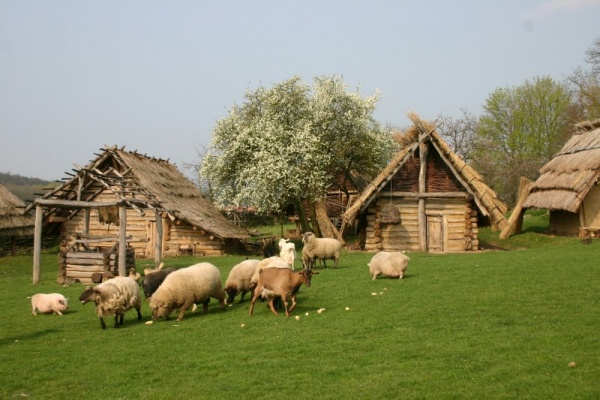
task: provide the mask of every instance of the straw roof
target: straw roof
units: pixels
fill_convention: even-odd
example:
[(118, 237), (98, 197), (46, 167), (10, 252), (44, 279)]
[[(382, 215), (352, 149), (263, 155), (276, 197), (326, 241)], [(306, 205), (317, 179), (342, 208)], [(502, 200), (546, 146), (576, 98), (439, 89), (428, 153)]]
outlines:
[(437, 126), (422, 119), (412, 112), (409, 116), (414, 124), (401, 135), (396, 135), (395, 140), (400, 143), (403, 147), (393, 158), (386, 168), (369, 184), (360, 197), (346, 212), (343, 216), (344, 221), (347, 225), (351, 224), (355, 217), (366, 209), (370, 203), (407, 161), (413, 157), (421, 142), (428, 139), (432, 146), (463, 186), (468, 193), (472, 194), (481, 214), (488, 217), (499, 229), (503, 229), (507, 223), (505, 216), (508, 207), (498, 198), (496, 193), (483, 182), (483, 178), (450, 149), (437, 131)]
[(576, 213), (589, 191), (598, 181), (600, 174), (600, 119), (588, 121), (575, 125), (575, 131), (572, 136), (558, 153), (545, 165), (540, 170), (540, 176), (531, 187), (531, 192), (522, 207), (529, 208), (542, 208), (554, 210), (563, 210)]
[(25, 205), (21, 200), (2, 185), (0, 185), (0, 237), (8, 237), (33, 236), (34, 228), (34, 220), (32, 216), (28, 214), (25, 214)]
[[(180, 220), (222, 239), (243, 239), (248, 237), (248, 233), (243, 229), (229, 222), (201, 191), (172, 164), (167, 160), (150, 157), (134, 152), (126, 151), (122, 148), (106, 146), (100, 154), (85, 167), (76, 166), (75, 175), (58, 187), (45, 194), (41, 199), (94, 201), (96, 197), (106, 190), (114, 193), (119, 200), (126, 202), (128, 207), (134, 208), (142, 215), (149, 210), (164, 213), (173, 220)], [(45, 211), (45, 218), (51, 214), (72, 217), (74, 211), (51, 208)]]

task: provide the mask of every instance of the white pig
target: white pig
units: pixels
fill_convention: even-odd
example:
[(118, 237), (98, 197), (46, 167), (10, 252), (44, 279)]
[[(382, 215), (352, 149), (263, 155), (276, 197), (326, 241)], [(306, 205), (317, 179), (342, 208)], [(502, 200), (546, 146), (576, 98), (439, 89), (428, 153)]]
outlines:
[(65, 311), (69, 309), (68, 304), (68, 299), (61, 294), (57, 293), (43, 294), (45, 293), (39, 293), (31, 296), (32, 314), (37, 316), (36, 312), (36, 308), (40, 313), (48, 313), (53, 312), (54, 314), (63, 315), (61, 311)]

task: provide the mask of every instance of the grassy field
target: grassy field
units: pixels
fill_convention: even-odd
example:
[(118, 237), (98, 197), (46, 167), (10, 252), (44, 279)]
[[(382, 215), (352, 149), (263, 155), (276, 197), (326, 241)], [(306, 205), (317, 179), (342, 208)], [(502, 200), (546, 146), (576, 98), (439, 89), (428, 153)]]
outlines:
[[(84, 287), (77, 284), (65, 288), (55, 283), (57, 264), (55, 254), (42, 255), (42, 284), (31, 285), (32, 256), (0, 257), (0, 306), (4, 313), (0, 327), (0, 398), (62, 399), (67, 398), (120, 399), (324, 398), (379, 399), (515, 399), (593, 399), (600, 398), (600, 311), (600, 240), (586, 246), (574, 238), (556, 238), (540, 235), (535, 214), (523, 233), (503, 242), (497, 239), (497, 233), (481, 232), (488, 248), (512, 249), (441, 255), (413, 253), (405, 280), (380, 279), (372, 281), (366, 265), (373, 254), (345, 251), (338, 269), (319, 270), (310, 288), (301, 288), (298, 305), (291, 318), (272, 315), (265, 304), (259, 304), (252, 317), (248, 317), (249, 300), (222, 311), (213, 300), (206, 315), (188, 313), (180, 323), (173, 319), (144, 325), (151, 318), (146, 302), (143, 306), (144, 321), (137, 321), (133, 310), (126, 315), (124, 328), (101, 330), (92, 305), (79, 305), (77, 299)], [(31, 315), (29, 296), (38, 292), (61, 292), (70, 298), (71, 309), (63, 316)], [(231, 267), (245, 257), (202, 258), (220, 267), (224, 281)], [(166, 265), (187, 266), (201, 259), (186, 257), (168, 259)], [(141, 270), (150, 260), (137, 260)]]

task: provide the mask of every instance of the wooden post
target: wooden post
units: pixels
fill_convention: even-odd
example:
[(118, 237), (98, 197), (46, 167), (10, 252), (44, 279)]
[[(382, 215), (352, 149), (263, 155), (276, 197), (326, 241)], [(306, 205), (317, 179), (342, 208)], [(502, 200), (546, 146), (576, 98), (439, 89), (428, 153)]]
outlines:
[[(420, 197), (418, 203), (418, 218), (419, 242), (421, 251), (427, 251), (427, 219), (425, 205), (425, 198)], [(428, 150), (428, 144), (424, 142), (420, 144), (419, 151), (420, 164), (419, 181), (419, 193), (426, 193), (426, 175), (427, 167), (426, 169)]]
[(85, 208), (84, 211), (84, 219), (83, 224), (84, 222), (83, 231), (85, 235), (89, 235), (90, 217), (90, 210), (89, 208)]
[(39, 205), (36, 205), (36, 211), (34, 233), (34, 243), (33, 266), (33, 284), (36, 284), (40, 282), (40, 275), (41, 253), (42, 226), (43, 220), (43, 206)]
[(126, 226), (127, 222), (126, 209), (126, 204), (122, 203), (119, 208), (119, 241), (118, 264), (118, 268), (119, 276), (126, 276), (126, 251), (127, 247), (126, 236)]
[(163, 224), (162, 217), (157, 210), (155, 213), (156, 225), (155, 223), (156, 228), (155, 249), (155, 267), (159, 267), (162, 257), (163, 232)]

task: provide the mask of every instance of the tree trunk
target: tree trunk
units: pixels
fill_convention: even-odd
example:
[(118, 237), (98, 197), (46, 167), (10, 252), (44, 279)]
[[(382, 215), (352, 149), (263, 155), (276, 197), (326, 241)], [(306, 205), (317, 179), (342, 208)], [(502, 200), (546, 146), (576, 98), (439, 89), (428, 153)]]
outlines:
[(301, 201), (297, 201), (294, 205), (296, 212), (299, 217), (302, 231), (305, 232), (310, 231), (310, 228), (306, 214), (302, 205)]
[(322, 236), (318, 222), (317, 218), (316, 205), (315, 203), (311, 201), (310, 204), (311, 217), (312, 227), (312, 231), (315, 235), (317, 237), (322, 237)]
[(320, 201), (315, 204), (316, 220), (317, 224), (314, 224), (319, 226), (322, 237), (330, 238), (334, 238), (338, 240), (344, 245), (344, 240), (333, 224), (329, 218), (327, 214), (326, 206), (324, 201)]

